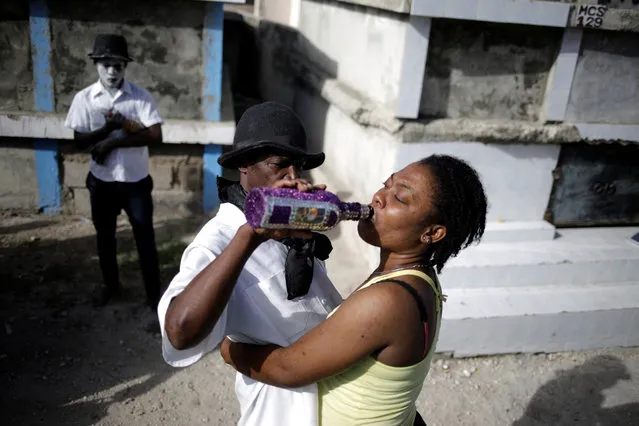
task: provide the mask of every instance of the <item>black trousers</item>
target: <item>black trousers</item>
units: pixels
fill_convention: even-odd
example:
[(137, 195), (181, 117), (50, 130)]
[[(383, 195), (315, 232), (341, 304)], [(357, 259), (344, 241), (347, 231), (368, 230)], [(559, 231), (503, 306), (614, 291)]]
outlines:
[(137, 247), (147, 298), (151, 303), (160, 299), (160, 286), (159, 265), (153, 225), (153, 204), (151, 194), (153, 187), (153, 179), (149, 176), (139, 181), (131, 183), (102, 181), (89, 173), (86, 182), (90, 195), (92, 219), (97, 235), (97, 246), (100, 265), (105, 285), (109, 287), (116, 287), (120, 286), (116, 250), (116, 224), (118, 216), (122, 209), (127, 213), (133, 232)]

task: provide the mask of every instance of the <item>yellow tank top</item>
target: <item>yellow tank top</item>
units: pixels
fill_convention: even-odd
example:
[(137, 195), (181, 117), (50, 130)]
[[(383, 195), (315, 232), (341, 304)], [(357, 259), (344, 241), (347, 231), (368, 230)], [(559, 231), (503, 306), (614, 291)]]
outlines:
[(319, 412), (320, 424), (326, 426), (355, 425), (365, 424), (370, 425), (400, 426), (413, 424), (416, 412), (415, 403), (428, 372), (438, 337), (441, 321), (442, 303), (445, 298), (440, 289), (427, 274), (416, 270), (403, 270), (380, 276), (370, 280), (359, 289), (365, 288), (380, 281), (405, 275), (412, 275), (422, 278), (432, 287), (438, 299), (436, 305), (437, 325), (433, 342), (425, 358), (417, 364), (404, 367), (395, 367), (384, 364), (369, 356), (337, 375), (322, 380), (318, 383), (319, 393)]

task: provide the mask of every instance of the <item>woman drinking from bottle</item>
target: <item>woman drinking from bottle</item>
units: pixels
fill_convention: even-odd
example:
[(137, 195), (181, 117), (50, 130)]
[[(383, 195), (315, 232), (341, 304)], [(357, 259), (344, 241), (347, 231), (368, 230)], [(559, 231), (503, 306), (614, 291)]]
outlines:
[[(319, 387), (319, 419), (321, 425), (411, 425), (422, 420), (416, 412), (415, 403), (428, 372), (438, 337), (444, 299), (437, 277), (448, 260), (472, 243), (479, 241), (484, 233), (487, 203), (482, 184), (475, 170), (463, 161), (449, 156), (430, 156), (391, 175), (374, 195), (370, 205), (374, 210), (373, 218), (358, 223), (359, 236), (366, 242), (380, 248), (380, 264), (356, 291), (347, 298), (326, 320), (288, 347), (248, 345), (225, 340), (221, 349), (225, 361), (247, 376), (265, 383), (285, 387), (295, 387), (317, 382)], [(282, 231), (253, 229), (255, 241), (281, 236)]]

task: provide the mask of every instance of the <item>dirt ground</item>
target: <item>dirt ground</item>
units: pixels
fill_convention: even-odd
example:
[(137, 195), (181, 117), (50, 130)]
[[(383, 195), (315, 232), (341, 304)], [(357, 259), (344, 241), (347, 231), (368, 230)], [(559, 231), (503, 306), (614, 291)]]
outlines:
[[(91, 307), (91, 293), (100, 280), (92, 225), (88, 219), (80, 216), (56, 216), (0, 213), (0, 407), (2, 425), (232, 425), (238, 420), (238, 407), (233, 392), (234, 375), (215, 351), (190, 368), (175, 369), (165, 364), (161, 356), (159, 331), (155, 314), (146, 307), (134, 243), (126, 220), (122, 219), (118, 228), (119, 258), (125, 294), (124, 300), (100, 309)], [(530, 354), (462, 359), (436, 358), (417, 405), (429, 425), (639, 425), (639, 348), (613, 349), (608, 350), (552, 354)], [(183, 237), (196, 231), (206, 221), (205, 217), (156, 217), (157, 237), (164, 285), (168, 283), (177, 270), (184, 245)]]

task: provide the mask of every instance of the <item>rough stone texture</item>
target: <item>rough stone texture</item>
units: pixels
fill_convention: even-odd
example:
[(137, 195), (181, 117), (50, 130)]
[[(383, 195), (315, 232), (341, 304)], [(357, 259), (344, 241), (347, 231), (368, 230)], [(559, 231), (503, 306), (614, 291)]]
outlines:
[(175, 0), (158, 2), (134, 2), (119, 0), (109, 3), (93, 0), (69, 0), (62, 2), (51, 2), (50, 6), (53, 56), (52, 63), (57, 112), (66, 112), (76, 92), (97, 80), (97, 73), (93, 64), (87, 55), (91, 50), (96, 34), (108, 32), (120, 33), (128, 39), (130, 55), (136, 60), (128, 66), (127, 78), (150, 91), (158, 105), (159, 110), (164, 118), (201, 119), (202, 55), (202, 31), (205, 3), (197, 1), (184, 2)]
[(560, 45), (562, 29), (439, 19), (433, 21), (420, 110), (421, 115), (430, 117), (537, 120), (543, 100), (548, 74)]
[(33, 141), (26, 139), (0, 138), (0, 172), (0, 209), (20, 209), (35, 210), (38, 206), (38, 187), (33, 146)]
[(639, 124), (639, 34), (601, 31), (585, 31), (582, 42), (582, 52), (577, 64), (570, 97), (566, 115), (567, 120), (572, 121), (626, 124)]
[(154, 189), (159, 190), (179, 190), (188, 192), (201, 191), (203, 186), (203, 147), (200, 145), (162, 145), (157, 147), (153, 147), (150, 152), (150, 160), (149, 171), (154, 180)]
[(401, 141), (406, 142), (439, 141), (474, 141), (500, 143), (526, 143), (537, 144), (578, 142), (583, 139), (575, 126), (568, 124), (542, 124), (520, 121), (457, 119), (434, 119), (409, 122), (404, 125), (401, 134)]
[(29, 14), (28, 3), (14, 0), (0, 2), (0, 77), (0, 110), (10, 111), (23, 110), (33, 110), (34, 106), (30, 43)]

